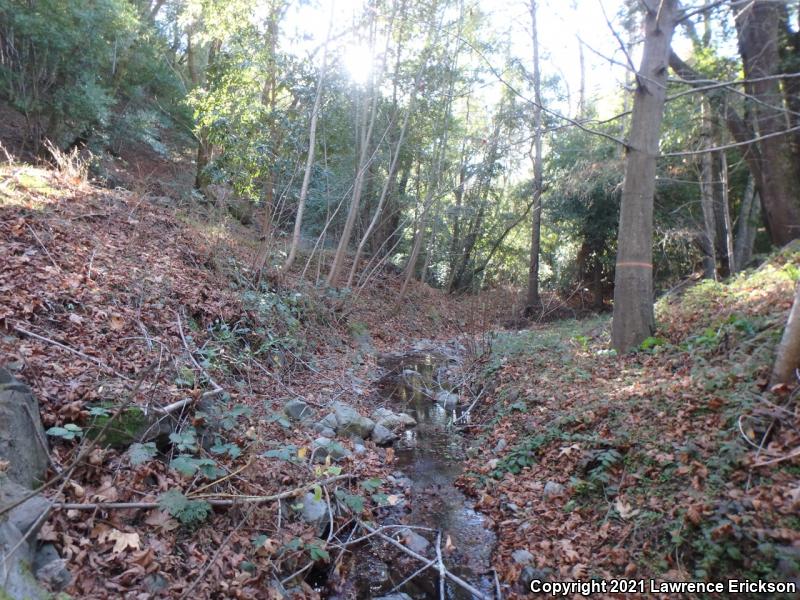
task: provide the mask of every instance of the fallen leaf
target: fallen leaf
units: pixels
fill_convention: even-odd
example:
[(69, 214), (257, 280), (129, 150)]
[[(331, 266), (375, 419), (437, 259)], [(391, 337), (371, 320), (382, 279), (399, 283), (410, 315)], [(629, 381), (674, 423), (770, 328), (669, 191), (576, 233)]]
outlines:
[(115, 554), (121, 553), (127, 549), (140, 550), (140, 539), (138, 533), (128, 533), (115, 529), (110, 529), (110, 530), (101, 535), (99, 539), (101, 543), (108, 541), (114, 541), (114, 546), (111, 551)]
[(626, 519), (626, 520), (635, 516), (641, 512), (637, 509), (633, 509), (630, 503), (628, 503), (619, 496), (614, 503), (614, 507), (622, 519)]

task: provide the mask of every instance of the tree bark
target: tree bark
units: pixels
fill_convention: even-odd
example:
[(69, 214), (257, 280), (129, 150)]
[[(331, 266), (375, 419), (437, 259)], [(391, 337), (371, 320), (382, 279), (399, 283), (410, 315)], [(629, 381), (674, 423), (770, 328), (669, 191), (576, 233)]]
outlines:
[(526, 312), (530, 313), (537, 309), (541, 303), (539, 293), (539, 263), (541, 228), (541, 196), (543, 180), (542, 165), (542, 118), (541, 75), (540, 70), (537, 19), (537, 0), (531, 0), (530, 9), (532, 32), (533, 60), (534, 109), (534, 150), (533, 165), (534, 177), (533, 202), (531, 226), (531, 240), (527, 295), (526, 300)]
[(759, 220), (761, 210), (759, 197), (755, 189), (754, 181), (752, 176), (748, 179), (747, 186), (742, 200), (738, 220), (734, 248), (734, 263), (737, 271), (743, 270), (751, 260), (757, 225)]
[(733, 237), (729, 203), (729, 187), (727, 157), (724, 151), (719, 151), (713, 158), (712, 163), (713, 167), (714, 187), (713, 205), (716, 228), (715, 240), (716, 244), (715, 250), (720, 266), (720, 273), (724, 278), (735, 272), (735, 261), (733, 253)]
[(321, 70), (317, 86), (309, 130), (309, 144), (306, 165), (297, 208), (292, 239), (288, 255), (283, 267), (283, 271), (288, 271), (294, 262), (300, 241), (303, 216), (313, 167), (316, 145), (316, 131), (321, 102), (323, 84), (327, 66), (327, 47), (328, 41), (326, 37)]
[(770, 385), (784, 384), (789, 385), (797, 383), (796, 371), (800, 365), (800, 284), (795, 289), (795, 297), (782, 338), (777, 350), (776, 358), (771, 378)]
[(654, 331), (652, 263), (653, 217), (656, 165), (665, 98), (668, 63), (671, 40), (674, 31), (678, 9), (678, 0), (646, 0), (645, 37), (641, 66), (638, 73), (624, 183), (621, 202), (615, 282), (612, 330), (612, 345), (619, 352), (637, 346)]
[[(781, 246), (800, 236), (800, 204), (796, 193), (800, 186), (800, 176), (791, 151), (791, 137), (787, 135), (778, 135), (759, 142), (760, 154), (760, 166), (764, 185), (759, 186), (765, 214), (765, 221), (774, 244)], [(736, 23), (740, 53), (742, 58), (746, 79), (763, 78), (778, 74), (781, 69), (779, 44), (781, 35), (781, 12), (784, 8), (779, 2), (758, 1), (746, 3), (736, 15)], [(777, 133), (786, 130), (789, 124), (778, 79), (748, 82), (745, 86), (747, 93), (755, 99), (751, 107), (756, 133), (761, 136)]]
[[(713, 280), (717, 280), (717, 268), (715, 248), (716, 244), (716, 224), (714, 206), (714, 196), (713, 189), (714, 185), (713, 160), (711, 153), (703, 153), (700, 158), (700, 183), (701, 205), (703, 217), (703, 231), (701, 235), (701, 246), (703, 254), (703, 263), (704, 277)], [(704, 101), (702, 105), (703, 119), (701, 136), (702, 140), (701, 145), (706, 148), (712, 146), (711, 124), (708, 112), (708, 103)]]

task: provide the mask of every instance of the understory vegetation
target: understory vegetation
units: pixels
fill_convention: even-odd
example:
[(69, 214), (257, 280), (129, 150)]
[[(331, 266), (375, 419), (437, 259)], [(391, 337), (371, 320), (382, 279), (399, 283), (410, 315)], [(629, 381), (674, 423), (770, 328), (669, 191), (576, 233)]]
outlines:
[[(499, 333), (492, 337), (481, 360), (484, 385), (491, 391), (480, 415), (476, 449), (505, 440), (507, 445), (490, 457), (473, 458), (461, 483), (477, 497), (477, 507), (491, 514), (500, 531), (498, 552), (509, 582), (537, 576), (555, 580), (618, 576), (715, 581), (742, 579), (781, 581), (794, 579), (798, 571), (797, 540), (797, 470), (791, 459), (798, 438), (795, 423), (796, 394), (786, 389), (765, 395), (775, 351), (798, 277), (800, 254), (794, 245), (759, 266), (724, 282), (699, 281), (664, 297), (657, 303), (658, 330), (636, 353), (621, 358), (608, 349), (609, 319), (595, 318), (538, 327), (526, 332)], [(529, 549), (536, 558), (527, 572), (510, 557), (519, 548)], [(549, 481), (563, 486), (554, 498), (543, 491)]]

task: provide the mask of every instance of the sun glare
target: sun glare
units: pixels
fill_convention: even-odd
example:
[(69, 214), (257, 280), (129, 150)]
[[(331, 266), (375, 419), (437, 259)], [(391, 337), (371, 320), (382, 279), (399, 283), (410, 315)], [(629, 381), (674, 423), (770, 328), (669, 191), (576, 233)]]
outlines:
[(350, 46), (345, 51), (343, 55), (343, 63), (351, 79), (357, 84), (362, 85), (366, 83), (369, 77), (372, 67), (373, 61), (371, 51), (367, 46)]

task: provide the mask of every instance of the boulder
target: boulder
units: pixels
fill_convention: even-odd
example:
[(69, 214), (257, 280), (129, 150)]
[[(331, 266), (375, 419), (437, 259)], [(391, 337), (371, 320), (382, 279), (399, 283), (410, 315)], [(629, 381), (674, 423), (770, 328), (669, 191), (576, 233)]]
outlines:
[(334, 430), (334, 431), (338, 429), (339, 425), (336, 415), (334, 413), (330, 413), (320, 420), (320, 423), (329, 428)]
[(48, 588), (54, 591), (60, 591), (66, 588), (72, 580), (72, 575), (66, 567), (67, 561), (60, 557), (54, 545), (49, 543), (43, 545), (36, 553), (34, 561), (34, 571), (37, 579), (46, 584)]
[(316, 498), (314, 493), (308, 492), (303, 496), (301, 513), (303, 520), (309, 524), (315, 527), (317, 535), (321, 535), (330, 520), (328, 513), (328, 505), (324, 500)]
[[(41, 496), (34, 496), (13, 509), (6, 515), (0, 517), (0, 556), (8, 558), (3, 571), (4, 579), (3, 583), (5, 592), (10, 598), (28, 598), (32, 600), (43, 600), (50, 597), (39, 585), (33, 575), (34, 569), (36, 538), (36, 530), (25, 538), (30, 529), (50, 506), (50, 502)], [(31, 490), (0, 474), (0, 509), (13, 504), (26, 496)], [(58, 571), (65, 572), (64, 562), (60, 562)]]
[(549, 481), (544, 485), (543, 495), (544, 499), (549, 501), (564, 494), (565, 489), (563, 485), (557, 482), (553, 481)]
[[(14, 378), (7, 370), (0, 368), (0, 456), (3, 466), (0, 470), (0, 510), (22, 501), (44, 478), (48, 462), (44, 433), (40, 418), (38, 403), (28, 387)], [(50, 509), (50, 501), (41, 496), (32, 496), (0, 517), (0, 560), (5, 561), (0, 569), (1, 597), (24, 598), (35, 600), (50, 598), (50, 594), (40, 587), (33, 575), (41, 573), (43, 580), (57, 590), (69, 584), (71, 576), (54, 548), (44, 554), (37, 563), (35, 548), (40, 517)]]
[(41, 483), (48, 465), (47, 453), (43, 445), (46, 439), (45, 433), (41, 423), (38, 402), (27, 386), (17, 380), (5, 369), (0, 368), (0, 459), (8, 461), (9, 465), (6, 472), (9, 479), (31, 489)]
[(406, 413), (397, 413), (385, 408), (377, 408), (372, 416), (377, 425), (381, 425), (386, 428), (395, 431), (409, 427), (413, 427), (417, 424), (415, 419)]
[(458, 405), (459, 401), (459, 396), (450, 392), (444, 390), (439, 392), (435, 396), (435, 401), (446, 409), (453, 409)]
[(336, 433), (335, 430), (325, 426), (321, 421), (312, 425), (311, 429), (322, 437), (331, 438), (335, 437)]
[(290, 400), (284, 405), (284, 412), (291, 420), (300, 421), (310, 417), (313, 413), (313, 409), (304, 401), (298, 398)]
[(409, 528), (404, 528), (399, 532), (403, 539), (404, 544), (415, 553), (424, 555), (430, 544), (428, 540), (416, 532)]
[(361, 415), (351, 406), (341, 403), (337, 403), (333, 406), (338, 425), (337, 431), (341, 434), (365, 438), (370, 435), (375, 425), (373, 420)]
[(312, 450), (315, 462), (323, 463), (328, 456), (335, 461), (351, 456), (351, 452), (335, 441), (326, 437), (319, 437), (312, 443)]
[(394, 593), (383, 596), (377, 597), (373, 600), (412, 600), (411, 596), (405, 593)]
[(386, 427), (380, 424), (376, 424), (373, 429), (371, 435), (372, 440), (378, 445), (388, 445), (398, 438), (396, 434)]

